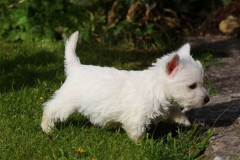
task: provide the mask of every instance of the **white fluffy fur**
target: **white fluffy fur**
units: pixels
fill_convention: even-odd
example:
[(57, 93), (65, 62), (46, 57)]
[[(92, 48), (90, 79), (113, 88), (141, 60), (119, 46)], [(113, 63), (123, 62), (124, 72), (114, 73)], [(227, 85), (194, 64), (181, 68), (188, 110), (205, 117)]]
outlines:
[[(201, 63), (193, 59), (190, 55), (190, 45), (186, 44), (177, 51), (167, 55), (158, 60), (154, 65), (147, 70), (139, 71), (130, 71), (118, 70), (114, 68), (93, 66), (81, 64), (75, 53), (78, 36), (78, 32), (75, 32), (69, 39), (66, 44), (65, 55), (65, 70), (67, 78), (61, 88), (55, 92), (52, 99), (43, 104), (44, 109), (41, 126), (44, 132), (49, 132), (54, 127), (57, 120), (63, 121), (67, 119), (69, 115), (77, 111), (89, 118), (92, 123), (103, 127), (119, 125), (125, 130), (131, 139), (138, 140), (144, 136), (146, 132), (146, 127), (153, 122), (156, 123), (161, 120), (170, 120), (187, 126), (191, 125), (189, 121), (181, 111), (180, 106), (184, 108), (184, 112), (194, 107), (200, 107), (209, 101), (208, 94), (202, 85), (203, 79), (203, 71)], [(197, 85), (192, 89), (189, 87), (193, 84)], [(172, 66), (168, 64), (173, 64)]]

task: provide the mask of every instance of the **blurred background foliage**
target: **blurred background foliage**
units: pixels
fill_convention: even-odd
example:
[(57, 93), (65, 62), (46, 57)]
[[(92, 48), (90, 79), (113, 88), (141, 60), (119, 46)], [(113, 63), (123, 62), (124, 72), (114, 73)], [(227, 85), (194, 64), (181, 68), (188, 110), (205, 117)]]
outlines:
[(80, 41), (87, 43), (108, 43), (117, 44), (131, 41), (133, 44), (152, 43), (157, 40), (163, 40), (176, 39), (185, 35), (191, 34), (203, 26), (207, 22), (209, 17), (213, 14), (220, 8), (230, 3), (232, 0), (0, 0), (0, 39), (7, 41), (39, 41), (45, 38), (53, 39), (57, 40), (68, 37), (69, 34), (77, 30), (80, 31)]

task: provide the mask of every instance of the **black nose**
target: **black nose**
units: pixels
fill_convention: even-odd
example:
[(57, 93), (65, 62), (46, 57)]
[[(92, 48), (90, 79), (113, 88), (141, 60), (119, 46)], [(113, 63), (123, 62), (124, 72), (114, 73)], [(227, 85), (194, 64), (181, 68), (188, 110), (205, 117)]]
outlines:
[(204, 104), (208, 103), (210, 100), (209, 96), (206, 96), (204, 99)]

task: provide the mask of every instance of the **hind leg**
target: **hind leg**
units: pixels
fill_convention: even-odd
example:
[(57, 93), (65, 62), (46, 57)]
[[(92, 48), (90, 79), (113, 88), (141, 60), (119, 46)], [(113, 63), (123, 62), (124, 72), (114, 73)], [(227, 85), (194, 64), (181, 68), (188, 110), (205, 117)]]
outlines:
[(51, 129), (55, 127), (55, 122), (59, 120), (62, 122), (66, 120), (69, 116), (70, 115), (76, 111), (77, 109), (76, 105), (72, 102), (74, 101), (60, 96), (55, 95), (57, 96), (53, 98), (55, 99), (50, 100), (44, 104), (44, 109), (43, 113), (41, 126), (43, 131), (46, 132), (46, 133), (51, 131)]

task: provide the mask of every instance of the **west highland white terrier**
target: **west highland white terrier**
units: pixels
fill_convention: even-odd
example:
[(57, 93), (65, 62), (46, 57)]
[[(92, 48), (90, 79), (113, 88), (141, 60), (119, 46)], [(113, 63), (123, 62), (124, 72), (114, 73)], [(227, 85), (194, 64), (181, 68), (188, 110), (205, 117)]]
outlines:
[[(152, 123), (156, 123), (160, 121), (169, 120), (187, 126), (191, 125), (184, 112), (192, 108), (202, 107), (204, 104), (208, 103), (210, 99), (207, 92), (203, 86), (203, 77), (204, 73), (201, 63), (197, 60), (195, 61), (190, 54), (190, 44), (183, 45), (179, 50), (170, 54), (166, 55), (159, 59), (148, 69), (141, 71), (126, 71), (108, 67), (103, 67), (81, 64), (75, 52), (78, 36), (78, 31), (71, 35), (66, 43), (65, 52), (65, 71), (67, 76), (66, 80), (59, 90), (57, 90), (51, 99), (43, 104), (44, 109), (41, 126), (44, 132), (50, 132), (55, 125), (55, 122), (59, 120), (63, 122), (74, 112), (79, 112), (90, 119), (91, 123), (104, 127), (121, 126), (127, 133), (130, 138), (136, 141), (145, 136), (147, 127)], [(183, 111), (180, 110), (183, 106)]]

